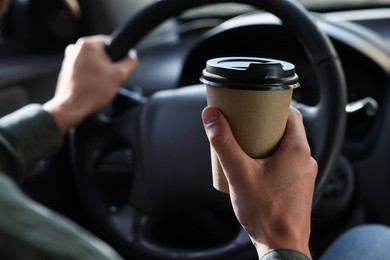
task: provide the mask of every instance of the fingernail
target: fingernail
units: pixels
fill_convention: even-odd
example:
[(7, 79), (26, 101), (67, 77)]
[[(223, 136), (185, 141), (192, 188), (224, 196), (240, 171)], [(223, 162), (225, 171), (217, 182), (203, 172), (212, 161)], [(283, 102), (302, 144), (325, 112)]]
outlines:
[(217, 108), (213, 107), (206, 107), (203, 111), (202, 116), (203, 122), (207, 125), (211, 124), (219, 119), (219, 112)]
[(129, 56), (134, 60), (138, 60), (138, 58), (137, 51), (135, 49), (131, 49), (129, 52)]

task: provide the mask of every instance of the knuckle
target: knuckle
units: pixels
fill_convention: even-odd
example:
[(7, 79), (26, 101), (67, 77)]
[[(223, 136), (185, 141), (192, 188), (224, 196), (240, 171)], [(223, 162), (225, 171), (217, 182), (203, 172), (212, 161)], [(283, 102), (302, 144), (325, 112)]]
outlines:
[(300, 143), (297, 142), (295, 145), (294, 150), (297, 156), (297, 157), (301, 158), (300, 163), (307, 169), (308, 173), (317, 173), (318, 169), (318, 165), (316, 160), (311, 156), (311, 150), (309, 145)]
[(316, 175), (318, 171), (318, 164), (316, 160), (312, 157), (310, 159), (310, 167), (311, 171), (315, 173)]
[(293, 148), (292, 146), (294, 152), (300, 156), (307, 158), (311, 157), (311, 151), (310, 146), (306, 143), (304, 143), (296, 141), (295, 143), (294, 141)]
[(86, 51), (90, 51), (95, 49), (96, 47), (96, 43), (93, 42), (88, 39), (84, 38), (80, 38), (77, 42), (76, 45), (78, 45), (81, 50)]
[(66, 47), (65, 51), (65, 55), (68, 55), (74, 50), (75, 46), (74, 44), (70, 44)]
[(304, 119), (303, 118), (302, 114), (299, 110), (294, 108), (293, 110), (292, 108), (292, 112), (295, 117), (300, 120)]
[(227, 143), (228, 139), (223, 133), (219, 127), (217, 126), (215, 126), (209, 129), (208, 130), (208, 134), (209, 140), (212, 146), (215, 147), (221, 147), (225, 145)]
[(86, 43), (86, 39), (82, 37), (83, 38), (79, 38), (76, 43), (76, 44), (81, 46), (85, 44)]

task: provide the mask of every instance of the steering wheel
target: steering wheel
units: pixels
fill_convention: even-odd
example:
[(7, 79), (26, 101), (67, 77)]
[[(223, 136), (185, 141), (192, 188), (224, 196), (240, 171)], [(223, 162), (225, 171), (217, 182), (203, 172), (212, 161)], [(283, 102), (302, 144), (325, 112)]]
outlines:
[[(101, 114), (86, 121), (70, 133), (71, 160), (81, 199), (88, 216), (98, 234), (125, 257), (138, 257), (149, 259), (242, 259), (256, 254), (248, 237), (236, 221), (227, 195), (216, 191), (212, 188), (209, 145), (200, 120), (200, 111), (207, 105), (204, 87), (194, 86), (157, 92), (146, 100), (132, 98), (128, 100), (139, 100), (138, 104), (115, 118), (109, 118)], [(320, 100), (316, 106), (293, 103), (302, 113), (313, 155), (319, 166), (314, 202), (318, 201), (324, 186), (334, 167), (342, 146), (346, 122), (346, 87), (339, 59), (330, 41), (315, 24), (314, 20), (306, 9), (294, 1), (284, 0), (236, 0), (232, 1), (212, 0), (163, 0), (157, 1), (140, 12), (112, 34), (111, 42), (106, 45), (106, 50), (113, 61), (119, 60), (148, 33), (162, 22), (188, 9), (208, 4), (223, 2), (234, 2), (248, 4), (270, 12), (280, 18), (283, 24), (299, 41), (305, 50), (316, 73), (320, 88)]]

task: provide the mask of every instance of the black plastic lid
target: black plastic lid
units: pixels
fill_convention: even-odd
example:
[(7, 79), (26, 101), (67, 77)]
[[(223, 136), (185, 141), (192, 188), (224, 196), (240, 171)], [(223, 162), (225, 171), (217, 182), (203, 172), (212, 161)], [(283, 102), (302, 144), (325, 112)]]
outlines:
[(279, 90), (295, 88), (299, 86), (298, 77), (295, 71), (295, 66), (288, 62), (273, 59), (249, 57), (223, 57), (208, 60), (205, 68), (200, 79), (201, 82), (210, 86), (251, 90)]

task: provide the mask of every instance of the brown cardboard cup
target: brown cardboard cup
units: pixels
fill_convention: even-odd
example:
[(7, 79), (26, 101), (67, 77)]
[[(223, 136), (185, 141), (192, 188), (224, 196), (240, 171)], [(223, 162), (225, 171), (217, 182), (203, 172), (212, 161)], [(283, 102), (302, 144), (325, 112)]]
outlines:
[[(202, 74), (201, 81), (206, 84), (208, 105), (217, 106), (225, 116), (238, 143), (245, 153), (254, 158), (263, 158), (269, 156), (276, 148), (284, 134), (293, 88), (299, 86), (298, 79), (293, 65), (284, 61), (245, 57), (229, 57), (209, 60)], [(222, 168), (215, 152), (211, 146), (211, 156), (213, 180), (213, 185), (217, 190), (229, 193), (229, 187)]]

